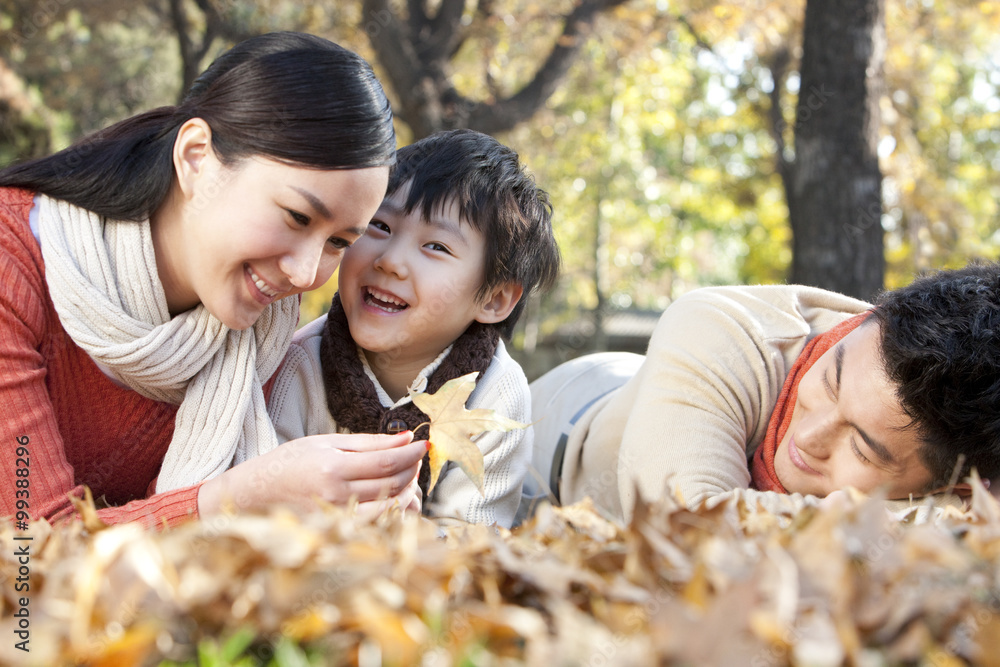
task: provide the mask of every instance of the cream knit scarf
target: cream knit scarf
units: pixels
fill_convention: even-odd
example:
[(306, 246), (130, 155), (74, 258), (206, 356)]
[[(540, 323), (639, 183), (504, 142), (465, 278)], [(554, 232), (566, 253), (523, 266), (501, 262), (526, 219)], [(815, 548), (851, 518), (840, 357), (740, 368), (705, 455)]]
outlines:
[(150, 224), (107, 220), (82, 208), (39, 195), (39, 232), (49, 291), (62, 324), (75, 343), (123, 383), (150, 399), (179, 405), (173, 435), (157, 481), (157, 493), (185, 487), (218, 475), (229, 467), (277, 447), (276, 436), (266, 411), (261, 378), (269, 378), (277, 369), (291, 341), (298, 318), (298, 299), (284, 298), (268, 306), (254, 326), (244, 331), (231, 330), (200, 305), (173, 318), (169, 315), (165, 294), (158, 278)]

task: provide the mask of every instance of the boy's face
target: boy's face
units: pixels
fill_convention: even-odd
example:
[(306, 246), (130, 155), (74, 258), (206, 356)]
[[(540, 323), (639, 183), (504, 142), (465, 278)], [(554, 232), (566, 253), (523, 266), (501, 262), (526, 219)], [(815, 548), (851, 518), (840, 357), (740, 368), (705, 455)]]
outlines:
[(369, 363), (376, 368), (381, 365), (412, 366), (415, 372), (433, 360), (474, 321), (489, 321), (488, 304), (475, 298), (484, 280), (484, 240), (480, 232), (460, 218), (457, 205), (451, 200), (428, 220), (423, 219), (419, 207), (408, 215), (403, 210), (409, 185), (404, 185), (394, 194), (385, 198), (364, 234), (345, 254), (339, 273), (339, 291), (352, 336), (368, 355)]
[(866, 493), (885, 488), (889, 498), (904, 498), (911, 494), (919, 495), (929, 485), (932, 475), (919, 458), (918, 451), (922, 444), (896, 396), (895, 387), (885, 373), (880, 357), (880, 330), (876, 322), (866, 322), (851, 332), (818, 359), (802, 378), (799, 384), (790, 425), (776, 449), (775, 471), (786, 491), (822, 496), (850, 485)]

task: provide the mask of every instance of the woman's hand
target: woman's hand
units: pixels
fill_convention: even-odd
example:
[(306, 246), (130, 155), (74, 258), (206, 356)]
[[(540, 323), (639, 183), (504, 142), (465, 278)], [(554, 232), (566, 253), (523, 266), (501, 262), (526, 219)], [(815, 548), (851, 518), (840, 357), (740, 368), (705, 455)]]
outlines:
[(336, 504), (345, 504), (353, 497), (358, 499), (360, 513), (371, 517), (397, 504), (402, 508), (419, 510), (421, 502), (417, 479), (421, 460), (427, 450), (425, 441), (412, 441), (413, 434), (409, 431), (395, 435), (339, 434), (308, 436), (287, 442), (269, 453), (245, 462), (204, 483), (199, 490), (198, 503), (200, 516), (210, 516), (229, 506), (241, 511), (265, 509), (273, 505), (286, 504), (308, 508), (315, 507), (317, 499)]

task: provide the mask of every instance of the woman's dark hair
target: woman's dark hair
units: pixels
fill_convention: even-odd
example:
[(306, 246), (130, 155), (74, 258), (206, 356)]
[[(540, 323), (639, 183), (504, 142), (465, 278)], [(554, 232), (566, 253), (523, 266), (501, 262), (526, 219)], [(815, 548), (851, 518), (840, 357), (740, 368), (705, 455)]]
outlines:
[(953, 475), (959, 482), (975, 467), (984, 479), (1000, 475), (1000, 264), (984, 263), (922, 276), (905, 287), (884, 293), (879, 299), (872, 315), (880, 328), (882, 362), (888, 378), (896, 387), (897, 396), (923, 443), (918, 455), (933, 475), (929, 490), (946, 486)]
[(241, 159), (257, 155), (293, 165), (319, 169), (345, 169), (392, 165), (395, 161), (395, 140), (391, 107), (369, 64), (356, 54), (325, 39), (301, 33), (275, 32), (244, 40), (216, 59), (195, 81), (180, 105), (155, 109), (124, 120), (91, 135), (52, 155), (0, 170), (0, 185), (29, 188), (113, 219), (140, 220), (148, 218), (166, 198), (174, 179), (172, 149), (179, 127), (190, 118), (202, 118), (211, 127), (213, 151), (222, 163), (230, 166)]

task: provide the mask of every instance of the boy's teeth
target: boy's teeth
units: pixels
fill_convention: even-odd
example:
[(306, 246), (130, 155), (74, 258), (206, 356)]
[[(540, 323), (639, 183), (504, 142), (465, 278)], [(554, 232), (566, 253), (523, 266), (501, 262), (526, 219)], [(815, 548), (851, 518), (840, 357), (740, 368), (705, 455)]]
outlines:
[(395, 312), (409, 307), (407, 303), (387, 293), (382, 292), (373, 288), (368, 288), (367, 293), (369, 299), (373, 304), (385, 310), (391, 311)]

